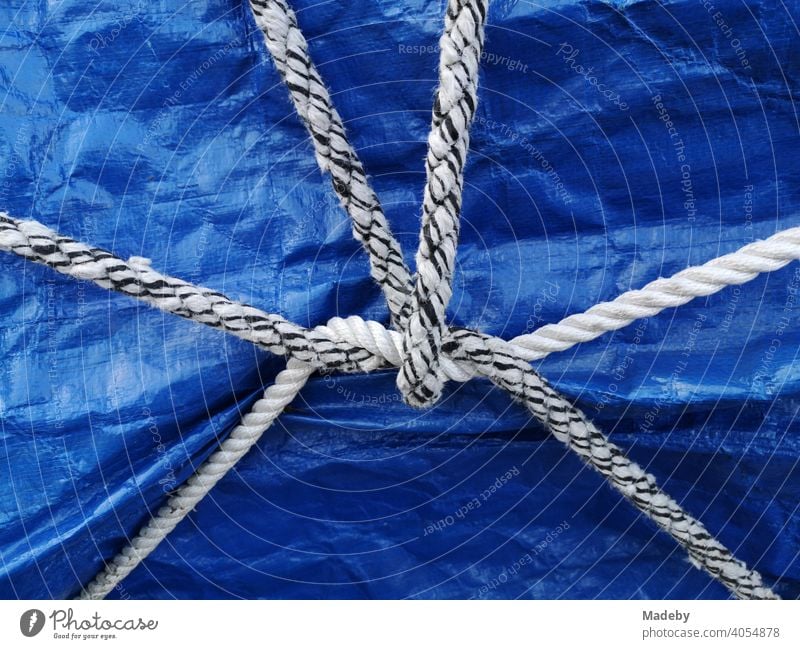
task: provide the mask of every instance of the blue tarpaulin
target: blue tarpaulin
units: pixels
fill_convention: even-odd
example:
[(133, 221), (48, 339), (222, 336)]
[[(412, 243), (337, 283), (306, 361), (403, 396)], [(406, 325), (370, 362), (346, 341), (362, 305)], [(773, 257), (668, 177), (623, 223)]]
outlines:
[[(450, 318), (453, 323), (510, 338), (800, 222), (799, 4), (733, 0), (494, 2), (490, 3), (478, 106), (466, 171), (462, 228)], [(691, 566), (681, 550), (499, 390), (480, 380), (449, 386), (437, 407), (419, 412), (401, 403), (391, 371), (359, 376), (317, 376), (250, 454), (111, 596), (202, 598), (722, 598), (724, 588)], [(10, 0), (0, 8), (0, 209), (125, 256), (146, 255), (161, 270), (310, 326), (354, 314), (388, 323), (387, 308), (299, 121), (246, 3), (230, 0), (137, 2)], [(61, 598), (75, 595), (236, 424), (284, 362), (244, 342), (6, 254), (0, 258), (0, 597)], [(536, 367), (784, 597), (800, 597), (800, 436), (796, 419), (800, 397), (800, 267), (796, 264), (546, 358)], [(420, 0), (292, 0), (311, 52), (411, 264), (418, 237), (425, 154), (445, 4)]]

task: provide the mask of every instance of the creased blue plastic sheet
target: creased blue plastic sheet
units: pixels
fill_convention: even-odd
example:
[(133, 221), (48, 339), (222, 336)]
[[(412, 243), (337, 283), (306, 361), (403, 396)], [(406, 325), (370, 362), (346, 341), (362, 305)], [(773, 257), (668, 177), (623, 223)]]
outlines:
[[(478, 106), (465, 178), (463, 221), (450, 319), (507, 339), (800, 222), (798, 3), (754, 1), (532, 2), (493, 0), (489, 13)], [(399, 400), (392, 371), (366, 376), (316, 376), (260, 443), (111, 597), (382, 598), (722, 598), (727, 591), (688, 563), (682, 551), (503, 394), (482, 380), (449, 386), (441, 402), (429, 411), (412, 411)], [(13, 0), (0, 7), (0, 208), (119, 254), (149, 256), (154, 267), (307, 325), (354, 314), (388, 323), (387, 309), (299, 122), (246, 4), (233, 0), (120, 3), (76, 0), (53, 3)], [(74, 596), (226, 435), (283, 364), (252, 345), (5, 254), (0, 257), (0, 466), (0, 596), (34, 598)], [(800, 268), (796, 264), (547, 358), (536, 367), (784, 597), (800, 596), (800, 441), (796, 419), (800, 394)], [(293, 1), (301, 28), (395, 231), (413, 264), (443, 3), (418, 0)]]

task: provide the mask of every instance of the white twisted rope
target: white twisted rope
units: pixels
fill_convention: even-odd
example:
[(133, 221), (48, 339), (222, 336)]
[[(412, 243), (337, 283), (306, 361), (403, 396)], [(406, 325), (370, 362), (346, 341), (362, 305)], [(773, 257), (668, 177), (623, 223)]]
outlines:
[(592, 340), (607, 332), (622, 328), (641, 318), (650, 317), (667, 308), (683, 305), (695, 298), (713, 294), (728, 286), (746, 283), (762, 273), (777, 270), (800, 258), (800, 226), (781, 231), (764, 240), (753, 242), (732, 253), (714, 259), (700, 266), (689, 267), (668, 278), (660, 278), (649, 283), (641, 289), (626, 292), (609, 302), (599, 303), (581, 314), (571, 315), (557, 323), (546, 325), (529, 334), (518, 336), (509, 342), (524, 351), (518, 352), (528, 360), (540, 359), (553, 352), (562, 351), (580, 343)]
[(484, 23), (487, 11), (486, 0), (450, 0), (446, 12), (445, 26), (440, 42), (439, 85), (436, 93), (426, 161), (427, 182), (424, 190), (422, 224), (416, 260), (417, 272), (410, 316), (404, 329), (403, 346), (404, 360), (397, 377), (397, 385), (407, 404), (417, 407), (427, 407), (439, 399), (445, 378), (439, 366), (441, 346), (447, 333), (446, 310), (452, 294), (451, 285), (458, 241), (460, 211), (462, 202), (463, 172), (469, 145), (469, 133), (477, 102), (478, 74), (484, 35)]
[(799, 258), (797, 228), (709, 263), (657, 282), (516, 340), (518, 346), (468, 330), (445, 328), (445, 309), (450, 296), (469, 126), (474, 114), (478, 66), (486, 8), (485, 0), (450, 0), (441, 44), (440, 79), (429, 145), (417, 281), (412, 297), (410, 276), (381, 209), (313, 63), (295, 17), (283, 0), (250, 0), (259, 25), (300, 116), (311, 134), (320, 167), (332, 174), (334, 188), (353, 222), (354, 233), (370, 255), (372, 274), (383, 289), (399, 333), (359, 318), (334, 318), (326, 325), (307, 330), (280, 317), (233, 301), (219, 293), (156, 272), (144, 258), (123, 259), (57, 234), (36, 221), (20, 221), (0, 212), (0, 248), (77, 277), (126, 294), (161, 309), (228, 332), (289, 358), (289, 364), (217, 451), (83, 591), (83, 598), (102, 598), (141, 562), (256, 442), (315, 370), (365, 372), (387, 366), (401, 367), (397, 381), (409, 403), (426, 406), (436, 400), (445, 377), (463, 381), (477, 373), (486, 376), (524, 404), (554, 435), (606, 478), (610, 484), (685, 548), (693, 563), (724, 583), (738, 598), (775, 599), (757, 572), (750, 570), (656, 486), (655, 479), (630, 460), (525, 362), (561, 350), (698, 296), (710, 294), (729, 284), (738, 284)]
[(307, 365), (290, 360), (286, 368), (277, 375), (273, 384), (265, 390), (263, 397), (256, 402), (220, 446), (159, 510), (118, 555), (108, 562), (102, 571), (82, 590), (79, 599), (103, 599), (153, 551), (180, 522), (187, 516), (229, 470), (255, 445), (262, 435), (300, 391), (314, 370)]

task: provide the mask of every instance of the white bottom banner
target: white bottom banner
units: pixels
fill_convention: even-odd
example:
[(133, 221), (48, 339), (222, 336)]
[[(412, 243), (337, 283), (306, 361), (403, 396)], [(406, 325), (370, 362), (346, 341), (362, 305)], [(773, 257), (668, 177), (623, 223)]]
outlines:
[(447, 647), (566, 646), (608, 647), (685, 646), (800, 647), (799, 623), (800, 607), (794, 602), (721, 602), (545, 601), (150, 601), (83, 602), (0, 601), (0, 647), (89, 646), (138, 647), (150, 645), (181, 647), (190, 642), (200, 647), (224, 645), (230, 647), (263, 646), (294, 647), (399, 648), (443, 646)]

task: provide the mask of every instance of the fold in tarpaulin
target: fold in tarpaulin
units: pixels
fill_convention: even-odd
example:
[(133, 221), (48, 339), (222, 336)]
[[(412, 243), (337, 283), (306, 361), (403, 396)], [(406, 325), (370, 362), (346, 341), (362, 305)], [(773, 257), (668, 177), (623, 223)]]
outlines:
[[(451, 318), (454, 323), (510, 338), (800, 222), (797, 89), (798, 4), (728, 1), (533, 3), (497, 0), (490, 4), (476, 118), (473, 126)], [(403, 405), (390, 371), (364, 376), (316, 376), (261, 442), (111, 597), (197, 597), (720, 598), (727, 591), (688, 563), (680, 550), (500, 392), (479, 380), (447, 387), (444, 399), (427, 412)], [(388, 313), (347, 219), (315, 164), (312, 148), (245, 3), (227, 1), (118, 5), (67, 0), (57, 4), (13, 2), (3, 8), (0, 41), (0, 208), (124, 256), (147, 256), (154, 267), (310, 326), (353, 313), (387, 323)], [(4, 254), (0, 259), (0, 437), (0, 596), (26, 598), (71, 597), (217, 445), (283, 364), (239, 340)], [(800, 596), (800, 441), (795, 420), (800, 396), (800, 266), (794, 265), (545, 359), (536, 366), (677, 499), (784, 597)], [(442, 2), (312, 2), (292, 1), (315, 59), (405, 251), (415, 250), (443, 8)]]

